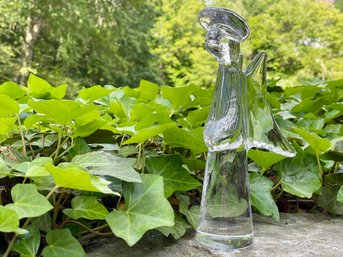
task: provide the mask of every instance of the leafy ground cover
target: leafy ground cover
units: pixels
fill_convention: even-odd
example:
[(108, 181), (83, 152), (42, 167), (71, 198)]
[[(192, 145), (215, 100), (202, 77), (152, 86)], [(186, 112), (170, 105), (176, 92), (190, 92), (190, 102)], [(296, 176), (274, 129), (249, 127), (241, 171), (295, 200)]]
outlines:
[[(5, 257), (10, 255), (55, 257), (85, 256), (84, 248), (94, 237), (112, 235), (122, 238), (131, 246), (148, 233), (180, 238), (188, 228), (196, 226), (207, 149), (202, 139), (203, 127), (209, 108), (212, 92), (193, 85), (177, 88), (156, 85), (143, 80), (136, 89), (97, 86), (81, 89), (75, 100), (64, 99), (67, 85), (53, 87), (41, 78), (31, 75), (26, 88), (11, 82), (5, 82), (0, 87), (0, 194), (0, 244)], [(269, 84), (269, 99), (278, 122), (298, 152), (293, 159), (256, 149), (249, 151), (249, 163), (252, 205), (254, 209), (264, 215), (279, 219), (279, 210), (292, 211), (295, 202), (296, 209), (321, 210), (337, 215), (343, 214), (343, 124), (343, 80), (324, 83), (304, 82), (304, 86), (282, 89), (273, 82)]]

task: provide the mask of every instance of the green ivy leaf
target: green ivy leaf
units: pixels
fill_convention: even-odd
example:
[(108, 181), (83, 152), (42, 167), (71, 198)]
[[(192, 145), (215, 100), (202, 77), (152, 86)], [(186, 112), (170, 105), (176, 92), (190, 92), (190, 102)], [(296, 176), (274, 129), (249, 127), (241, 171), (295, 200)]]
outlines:
[(191, 130), (186, 130), (181, 128), (175, 127), (173, 127), (163, 132), (164, 140), (165, 145), (170, 145), (174, 147), (180, 147), (184, 148), (189, 149), (195, 154), (198, 154), (207, 151), (207, 147), (204, 142), (203, 137), (203, 127), (201, 127)]
[(148, 104), (143, 103), (139, 103), (132, 107), (132, 108), (130, 112), (130, 121), (132, 122), (136, 122), (136, 124), (135, 128), (138, 130), (144, 128), (148, 128), (152, 126), (156, 123), (161, 124), (171, 123), (173, 121), (169, 118), (170, 114), (167, 110), (167, 107), (163, 106), (164, 105), (150, 103)]
[(53, 163), (52, 158), (48, 157), (38, 157), (31, 162), (23, 162), (16, 165), (12, 167), (14, 169), (25, 174), (25, 176), (31, 178), (35, 177), (39, 177), (50, 176), (50, 174), (46, 168), (44, 166), (49, 163), (51, 164)]
[(308, 130), (319, 133), (323, 128), (325, 124), (325, 123), (324, 119), (319, 119), (315, 116), (312, 118), (316, 117), (316, 119), (308, 118), (304, 118), (300, 119), (296, 124), (298, 124), (296, 125), (302, 128), (306, 128)]
[(86, 137), (90, 135), (100, 128), (107, 123), (106, 122), (106, 121), (100, 119), (96, 119), (88, 123), (76, 128), (76, 129), (73, 134), (73, 138), (82, 137)]
[(169, 197), (176, 191), (187, 191), (198, 187), (202, 184), (192, 177), (186, 169), (182, 167), (182, 158), (177, 155), (166, 155), (164, 156), (148, 157), (146, 160), (146, 167), (149, 173), (162, 176), (164, 184), (164, 191), (165, 197)]
[(26, 217), (36, 217), (42, 215), (52, 209), (53, 207), (47, 199), (42, 195), (38, 191), (36, 185), (32, 184), (17, 184), (11, 189), (11, 194), (14, 204), (9, 204), (5, 207), (16, 211), (20, 219)]
[(328, 93), (323, 96), (315, 98), (316, 99), (309, 98), (305, 99), (291, 109), (292, 112), (296, 113), (303, 112), (307, 113), (311, 112), (316, 113), (320, 111), (323, 107), (324, 106), (335, 102), (339, 99), (340, 95), (336, 93), (338, 92), (334, 92), (332, 93)]
[(124, 181), (133, 182), (141, 182), (140, 175), (132, 168), (137, 159), (131, 158), (124, 158), (112, 155), (112, 154), (101, 151), (95, 151), (84, 154), (75, 156), (72, 161), (72, 163), (77, 163), (83, 168), (87, 169), (90, 173), (94, 175), (105, 176), (109, 176), (118, 178)]
[(122, 145), (137, 143), (142, 143), (149, 139), (150, 139), (162, 133), (167, 130), (176, 126), (176, 124), (174, 123), (169, 123), (167, 124), (163, 124), (148, 128), (144, 128), (140, 130), (129, 139), (123, 142)]
[(76, 167), (64, 168), (55, 167), (51, 164), (44, 165), (53, 177), (55, 182), (56, 186), (75, 189), (89, 191), (97, 192), (101, 192), (107, 194), (119, 194), (111, 191), (107, 186), (111, 183), (103, 179), (92, 175), (87, 172)]
[(37, 95), (33, 97), (39, 98), (38, 94), (39, 95), (42, 96), (42, 94), (48, 93), (51, 89), (52, 87), (48, 82), (41, 78), (31, 73), (28, 79), (28, 80), (27, 84), (28, 88), (31, 92), (36, 94)]
[(331, 141), (332, 146), (331, 150), (336, 153), (340, 155), (343, 155), (343, 137), (338, 137)]
[(140, 99), (145, 102), (151, 101), (151, 100), (155, 99), (159, 91), (159, 87), (158, 85), (151, 82), (145, 80), (141, 80), (140, 82), (139, 89), (138, 89), (140, 93)]
[(293, 130), (305, 139), (310, 145), (316, 153), (318, 155), (324, 153), (330, 149), (331, 145), (330, 141), (328, 139), (324, 138), (322, 138), (313, 133), (305, 131), (305, 130), (298, 128), (293, 128)]
[(63, 210), (63, 213), (69, 217), (73, 219), (85, 218), (90, 220), (94, 220), (98, 219), (102, 220), (105, 219), (108, 214), (109, 214), (107, 210), (102, 204), (98, 202), (97, 197), (89, 196), (77, 196), (73, 198), (71, 203), (72, 209), (67, 209)]
[[(52, 123), (52, 121), (59, 123), (53, 126), (49, 126), (52, 128), (56, 127), (59, 128), (58, 133), (60, 129), (57, 125), (63, 125), (68, 123), (72, 128), (76, 127), (80, 127), (94, 120), (98, 117), (100, 117), (99, 113), (95, 111), (98, 107), (93, 104), (82, 104), (76, 101), (70, 100), (63, 100), (42, 100), (38, 101), (28, 100), (28, 105), (32, 108), (39, 114), (36, 119), (41, 118), (42, 123)], [(34, 122), (38, 122), (35, 119)]]
[(64, 124), (72, 120), (74, 116), (75, 118), (75, 113), (77, 113), (80, 107), (80, 105), (78, 102), (70, 100), (52, 100), (38, 101), (28, 100), (28, 105), (32, 108), (38, 113), (44, 114), (48, 116), (50, 118), (56, 121), (60, 124)]
[(82, 247), (78, 241), (78, 240), (73, 237), (69, 229), (62, 229), (60, 230), (53, 230), (49, 232), (46, 237), (46, 242), (47, 240), (48, 245), (43, 249), (42, 254), (43, 257), (85, 257), (86, 254)]
[(6, 134), (12, 130), (15, 126), (16, 120), (17, 122), (17, 117), (13, 117), (11, 118), (0, 118), (0, 135)]
[(204, 107), (210, 105), (211, 101), (211, 91), (202, 89), (194, 85), (190, 85), (185, 87), (175, 87), (161, 86), (161, 94), (164, 99), (168, 100), (168, 102), (172, 104), (174, 111), (183, 111), (188, 109), (195, 108)]
[(189, 112), (186, 119), (190, 125), (191, 128), (195, 128), (200, 127), (205, 123), (209, 112), (210, 107), (208, 106), (192, 111)]
[(28, 79), (27, 85), (30, 92), (29, 95), (30, 95), (35, 98), (43, 99), (54, 98), (60, 99), (64, 97), (66, 93), (67, 86), (66, 85), (62, 85), (58, 87), (52, 87), (48, 82), (41, 78), (36, 76), (35, 75), (31, 73)]
[(0, 157), (0, 179), (5, 177), (11, 174), (11, 171), (6, 162)]
[(6, 95), (1, 95), (0, 93), (0, 118), (8, 118), (19, 113), (20, 108), (18, 102)]
[(286, 97), (288, 97), (296, 95), (300, 95), (302, 100), (309, 98), (311, 98), (321, 91), (321, 87), (315, 86), (310, 87), (308, 86), (298, 86), (294, 87), (289, 87), (284, 90), (284, 93)]
[(330, 134), (334, 134), (335, 136), (339, 136), (343, 134), (343, 124), (327, 124), (329, 125), (325, 126), (324, 130), (330, 135)]
[(127, 114), (124, 106), (123, 103), (119, 102), (116, 102), (114, 101), (110, 103), (108, 110), (109, 113), (113, 113), (117, 118), (125, 119), (127, 118)]
[(77, 155), (84, 154), (90, 152), (91, 150), (89, 146), (86, 141), (82, 138), (80, 137), (76, 137), (74, 140), (74, 144), (72, 148), (70, 149), (69, 154), (73, 157), (75, 157)]
[(206, 166), (206, 164), (205, 160), (193, 158), (187, 158), (181, 155), (183, 163), (187, 165), (188, 169), (191, 170), (195, 171), (198, 170), (205, 170)]
[(67, 85), (65, 84), (55, 87), (53, 87), (53, 88), (50, 92), (51, 98), (61, 99), (66, 95), (67, 89)]
[(343, 174), (341, 173), (338, 173), (334, 174), (329, 174), (325, 176), (324, 181), (324, 186), (322, 187), (322, 191), (318, 199), (318, 205), (330, 213), (336, 215), (343, 215), (343, 203), (339, 200), (341, 200), (343, 183)]
[(81, 108), (84, 109), (82, 108), (89, 109), (84, 112), (79, 114), (73, 118), (74, 124), (75, 122), (75, 127), (79, 128), (88, 124), (95, 120), (101, 120), (105, 121), (103, 118), (98, 110), (95, 109), (99, 107), (93, 107), (96, 106), (92, 104), (89, 104), (85, 105), (80, 105)]
[(189, 204), (190, 204), (188, 196), (180, 194), (177, 194), (177, 200), (178, 198), (180, 202), (179, 205), (179, 212), (186, 216), (187, 219), (194, 229), (196, 229), (198, 222), (200, 210), (200, 206), (197, 205), (193, 206), (189, 209)]
[(8, 233), (17, 231), (19, 227), (19, 218), (17, 214), (14, 210), (12, 210), (0, 205), (0, 231), (3, 232)]
[(286, 156), (280, 155), (273, 152), (268, 152), (259, 150), (249, 149), (248, 156), (248, 157), (256, 163), (264, 170), (268, 169), (269, 168), (276, 163), (286, 158)]
[(46, 232), (50, 231), (52, 227), (52, 219), (49, 213), (45, 213), (45, 214), (33, 219), (32, 220), (32, 225), (36, 227), (40, 230)]
[(303, 152), (298, 153), (297, 156), (291, 159), (288, 158), (276, 164), (275, 168), (280, 176), (282, 188), (287, 192), (296, 196), (310, 198), (314, 192), (315, 192), (321, 187), (320, 176), (320, 172), (318, 166), (317, 161), (315, 157), (302, 151)]
[(129, 146), (125, 146), (121, 147), (118, 151), (118, 155), (121, 157), (127, 158), (129, 156), (138, 154), (138, 150), (136, 146), (131, 145)]
[(192, 102), (191, 94), (194, 90), (192, 86), (182, 87), (176, 87), (162, 86), (161, 89), (161, 93), (162, 97), (166, 99), (172, 104), (174, 109), (176, 110), (180, 110), (181, 109), (186, 105)]
[(41, 237), (39, 229), (32, 225), (27, 228), (27, 231), (30, 233), (25, 234), (18, 238), (12, 250), (18, 253), (19, 253), (21, 257), (35, 257), (39, 249), (40, 244), (41, 240)]
[(257, 210), (262, 214), (267, 216), (271, 216), (278, 222), (280, 218), (278, 208), (270, 192), (274, 184), (271, 180), (257, 173), (252, 173), (249, 175), (250, 185), (250, 194), (251, 204), (256, 207)]
[(17, 83), (9, 81), (10, 82), (6, 82), (0, 85), (0, 94), (3, 94), (8, 96), (13, 99), (18, 99), (23, 97), (26, 93), (23, 89), (21, 89)]
[(108, 96), (113, 90), (106, 89), (101, 86), (97, 85), (89, 88), (82, 88), (79, 93), (79, 97), (80, 97), (85, 100), (92, 102), (105, 96)]
[(280, 98), (275, 95), (276, 94), (267, 93), (267, 97), (268, 101), (273, 109), (275, 108), (276, 109), (280, 109)]
[(143, 235), (148, 230), (163, 226), (174, 226), (174, 215), (173, 210), (166, 198), (164, 197), (163, 182), (163, 178), (155, 175), (141, 175), (142, 183), (123, 183), (123, 193), (126, 206), (124, 210), (115, 210), (109, 214), (106, 220), (114, 234), (118, 237), (122, 238), (131, 246), (135, 244)]
[(187, 229), (191, 227), (190, 226), (185, 219), (176, 213), (175, 212), (174, 226), (170, 226), (168, 227), (166, 226), (157, 228), (157, 230), (161, 232), (164, 236), (169, 237), (167, 236), (172, 235), (176, 240), (181, 238), (185, 234)]
[(341, 186), (341, 187), (337, 194), (337, 201), (342, 202), (343, 204), (343, 186)]
[[(125, 98), (139, 98), (140, 96), (140, 91), (136, 89), (138, 88), (131, 88), (127, 86), (126, 86), (122, 89), (124, 90), (124, 94)], [(121, 99), (122, 101), (122, 98)]]
[(49, 118), (49, 117), (39, 114), (40, 115), (34, 114), (29, 116), (24, 120), (24, 127), (25, 125), (26, 129), (30, 129), (34, 128), (34, 127), (38, 122), (40, 127), (42, 125), (48, 126), (46, 125), (53, 121), (54, 120)]

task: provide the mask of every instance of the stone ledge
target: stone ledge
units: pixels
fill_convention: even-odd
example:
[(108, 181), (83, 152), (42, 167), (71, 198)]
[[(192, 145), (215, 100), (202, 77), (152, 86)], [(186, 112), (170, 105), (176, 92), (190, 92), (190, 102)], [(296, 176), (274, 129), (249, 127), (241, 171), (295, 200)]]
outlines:
[(116, 238), (108, 238), (100, 239), (88, 249), (87, 257), (174, 257), (271, 257), (275, 256), (282, 257), (305, 257), (309, 256), (318, 257), (343, 257), (343, 218), (324, 215), (322, 214), (286, 214), (282, 213), (280, 223), (275, 223), (261, 216), (255, 216), (254, 221), (255, 237), (253, 246), (239, 251), (226, 252), (207, 249), (195, 241), (193, 232), (188, 233), (184, 238), (174, 242), (166, 239), (162, 245), (154, 245), (148, 240), (142, 240), (132, 248), (128, 247), (124, 241)]

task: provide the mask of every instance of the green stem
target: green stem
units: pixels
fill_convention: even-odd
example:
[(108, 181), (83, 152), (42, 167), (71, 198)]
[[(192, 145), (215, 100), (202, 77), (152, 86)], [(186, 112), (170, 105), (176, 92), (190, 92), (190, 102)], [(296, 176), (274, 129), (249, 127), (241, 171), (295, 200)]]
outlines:
[(70, 217), (66, 217), (61, 223), (61, 225), (60, 223), (58, 227), (59, 229), (62, 228), (70, 219)]
[(28, 145), (31, 151), (33, 159), (34, 158), (35, 160), (36, 156), (34, 152), (33, 148), (29, 140), (28, 141)]
[(319, 155), (320, 154), (316, 153), (316, 157), (319, 170), (320, 174), (320, 179), (322, 184), (324, 180), (324, 173), (322, 167), (320, 163)]
[(93, 229), (93, 231), (101, 230), (102, 229), (108, 227), (109, 226), (106, 222), (106, 224), (100, 226)]
[[(106, 224), (100, 226), (92, 229), (92, 231), (96, 231), (101, 230), (110, 226), (106, 223)], [(90, 231), (85, 230), (87, 231), (83, 231), (77, 234), (76, 236), (81, 236), (88, 233)]]
[[(73, 146), (74, 145), (71, 145), (65, 149), (62, 153), (57, 156), (59, 157), (63, 156), (67, 153), (68, 153)], [(63, 146), (65, 142), (66, 144), (66, 141), (65, 140), (62, 144)]]
[[(62, 143), (60, 142), (59, 141), (56, 149), (50, 156), (50, 157), (55, 156), (54, 159), (58, 158), (59, 157), (63, 155), (71, 149), (69, 148), (68, 148), (60, 154), (59, 155), (59, 151), (64, 144), (66, 144), (69, 139), (68, 136)], [(59, 134), (59, 136), (62, 136), (62, 134)], [(60, 141), (60, 138), (59, 139)], [(56, 156), (57, 154), (57, 157)]]
[(125, 135), (123, 135), (121, 139), (120, 146), (121, 147), (122, 147), (122, 143), (123, 143), (125, 139)]
[(280, 192), (277, 196), (276, 196), (274, 200), (278, 200), (276, 199), (280, 198), (284, 191), (283, 190), (282, 188)]
[(45, 134), (42, 134), (42, 149), (44, 149), (45, 145)]
[(316, 203), (309, 211), (308, 213), (312, 213), (315, 209), (315, 207), (316, 209), (318, 205)]
[[(17, 234), (14, 234), (14, 235), (8, 246), (8, 247), (4, 255), (2, 256), (4, 257), (8, 257), (17, 239)], [(24, 229), (28, 226), (32, 219), (33, 218), (28, 218), (25, 222), (22, 227)]]
[(69, 198), (69, 193), (70, 195), (69, 190), (66, 190), (65, 192), (67, 195), (64, 200), (61, 204), (61, 206), (64, 206), (66, 202)]
[(23, 155), (26, 156), (27, 156), (26, 147), (26, 145), (25, 138), (23, 133), (22, 126), (19, 115), (18, 116), (18, 121), (20, 134), (22, 143)]
[(278, 184), (275, 184), (273, 188), (270, 190), (272, 191), (276, 190), (281, 184), (281, 180), (280, 180), (276, 183)]
[(58, 157), (60, 148), (61, 148), (62, 134), (60, 131), (58, 135), (58, 140), (57, 147), (55, 151), (54, 161), (56, 161)]
[(116, 207), (117, 211), (118, 209), (118, 208), (121, 202), (122, 197), (122, 193), (119, 197)]
[(336, 173), (338, 169), (339, 162), (335, 161), (335, 162), (331, 169), (330, 173)]
[[(142, 143), (138, 144), (139, 149), (137, 161), (138, 167), (138, 170), (140, 165), (142, 154), (142, 144), (140, 144)], [(143, 171), (144, 173), (144, 170)]]
[(57, 217), (60, 206), (60, 204), (63, 198), (64, 194), (65, 193), (61, 193), (60, 197), (58, 199), (54, 205), (54, 209), (52, 221), (52, 225), (55, 229), (57, 227), (56, 224)]
[(262, 168), (260, 172), (260, 173), (263, 177), (264, 173), (269, 169), (264, 169)]
[(17, 237), (17, 236), (15, 233), (12, 239), (9, 244), (7, 249), (3, 256), (4, 257), (8, 257), (16, 241)]
[(29, 177), (24, 177), (22, 184), (25, 184), (28, 178)]
[(65, 223), (73, 223), (78, 225), (82, 227), (89, 232), (90, 232), (97, 235), (102, 236), (106, 235), (110, 235), (114, 234), (112, 232), (106, 233), (97, 232), (97, 231), (90, 228), (89, 228), (83, 224), (74, 220), (70, 220)]
[(54, 192), (56, 190), (60, 187), (59, 186), (55, 186), (48, 194), (46, 197), (46, 199), (49, 199)]
[(144, 173), (145, 165), (145, 159), (146, 161), (145, 154), (145, 148), (146, 144), (145, 143), (142, 147), (142, 157), (141, 155), (142, 161), (142, 173)]

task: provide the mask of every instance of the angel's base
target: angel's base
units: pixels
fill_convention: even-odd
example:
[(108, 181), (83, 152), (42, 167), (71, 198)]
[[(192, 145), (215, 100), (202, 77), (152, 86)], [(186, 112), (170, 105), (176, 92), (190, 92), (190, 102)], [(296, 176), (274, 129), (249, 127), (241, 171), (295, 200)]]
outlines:
[(200, 243), (210, 248), (227, 251), (235, 249), (240, 249), (248, 247), (253, 244), (253, 234), (239, 235), (238, 237), (237, 235), (233, 236), (225, 235), (211, 234), (204, 232), (198, 230), (196, 234), (196, 240)]

